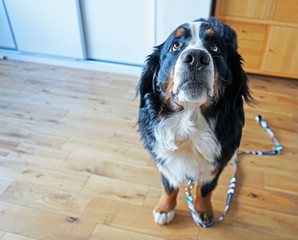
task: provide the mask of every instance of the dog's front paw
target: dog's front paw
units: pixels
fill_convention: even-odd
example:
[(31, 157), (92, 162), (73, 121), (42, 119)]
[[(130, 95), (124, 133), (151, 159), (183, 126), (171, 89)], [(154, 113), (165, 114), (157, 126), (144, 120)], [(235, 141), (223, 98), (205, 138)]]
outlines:
[(172, 221), (175, 215), (175, 210), (174, 210), (167, 212), (163, 212), (158, 210), (160, 209), (155, 208), (153, 211), (154, 221), (157, 223), (161, 225), (168, 224)]
[(213, 215), (212, 213), (206, 214), (208, 213), (198, 213), (197, 211), (197, 213), (199, 217), (200, 222), (204, 224), (206, 224), (210, 223), (213, 219)]

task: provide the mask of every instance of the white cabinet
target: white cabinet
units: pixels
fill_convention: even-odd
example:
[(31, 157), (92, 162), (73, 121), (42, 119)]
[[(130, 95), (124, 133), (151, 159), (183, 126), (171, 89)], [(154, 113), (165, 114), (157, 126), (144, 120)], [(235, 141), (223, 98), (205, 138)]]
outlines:
[(151, 53), (154, 45), (154, 38), (155, 34), (154, 27), (154, 12), (155, 0), (82, 0), (83, 13), (85, 24), (85, 29), (88, 57), (88, 58), (92, 59), (141, 65), (143, 63), (147, 55)]
[[(93, 66), (97, 70), (107, 71), (107, 65), (117, 68), (137, 69), (139, 72), (147, 56), (152, 53), (152, 47), (161, 44), (175, 28), (182, 23), (189, 22), (202, 17), (207, 18), (210, 13), (211, 0), (0, 0), (0, 56), (6, 56), (17, 59), (31, 59), (35, 61), (47, 59), (52, 65), (54, 60), (59, 64), (64, 61), (66, 66), (71, 61), (75, 64)], [(7, 7), (5, 12), (2, 3)], [(10, 25), (6, 18), (7, 13)], [(16, 50), (6, 50), (10, 48)]]
[(156, 13), (156, 44), (161, 44), (175, 28), (182, 24), (186, 22), (190, 22), (200, 18), (207, 18), (210, 16), (211, 0), (157, 0)]
[(0, 47), (5, 48), (15, 49), (15, 46), (12, 34), (10, 28), (9, 24), (5, 10), (4, 6), (2, 1), (0, 1), (0, 40)]
[(31, 52), (36, 53), (55, 55), (76, 58), (84, 58), (83, 42), (80, 29), (80, 21), (78, 11), (78, 0), (5, 0), (7, 10), (11, 23), (19, 51)]

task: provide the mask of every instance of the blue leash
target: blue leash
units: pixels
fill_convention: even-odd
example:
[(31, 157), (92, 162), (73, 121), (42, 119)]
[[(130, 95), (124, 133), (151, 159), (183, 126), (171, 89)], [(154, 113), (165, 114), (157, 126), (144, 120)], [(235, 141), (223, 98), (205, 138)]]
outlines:
[(227, 197), (226, 204), (224, 212), (221, 217), (207, 224), (203, 223), (200, 219), (195, 210), (194, 204), (193, 201), (193, 197), (191, 194), (191, 190), (192, 190), (194, 186), (194, 181), (189, 179), (187, 187), (185, 189), (188, 207), (190, 209), (193, 220), (197, 225), (206, 228), (210, 227), (219, 222), (223, 220), (224, 217), (228, 211), (232, 197), (234, 193), (234, 191), (236, 184), (236, 176), (238, 164), (238, 154), (241, 153), (249, 154), (254, 155), (276, 155), (280, 153), (283, 148), (275, 137), (273, 132), (269, 127), (268, 125), (262, 117), (261, 115), (257, 115), (255, 119), (266, 131), (270, 136), (273, 140), (275, 146), (275, 150), (271, 151), (261, 152), (263, 151), (249, 151), (237, 150), (234, 155), (234, 174), (230, 181), (229, 189), (228, 189), (227, 193)]

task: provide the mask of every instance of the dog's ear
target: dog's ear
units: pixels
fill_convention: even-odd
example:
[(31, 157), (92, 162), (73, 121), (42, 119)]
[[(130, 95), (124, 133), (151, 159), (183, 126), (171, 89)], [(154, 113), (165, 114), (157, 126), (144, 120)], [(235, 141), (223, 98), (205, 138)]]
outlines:
[(150, 93), (155, 91), (156, 81), (155, 77), (156, 79), (160, 66), (160, 51), (162, 47), (163, 44), (156, 47), (155, 46), (153, 53), (147, 57), (144, 68), (143, 69), (139, 83), (137, 87), (137, 96), (139, 93), (140, 97), (140, 108), (144, 107), (145, 102), (144, 97), (147, 93)]
[(227, 25), (221, 22), (213, 17), (206, 20), (200, 18), (200, 21), (206, 22), (212, 26), (212, 27), (220, 36), (226, 43), (228, 48), (228, 52), (229, 58), (228, 60), (231, 72), (232, 78), (232, 91), (231, 99), (233, 99), (233, 108), (236, 109), (237, 102), (241, 102), (241, 107), (242, 103), (242, 98), (248, 103), (254, 102), (249, 90), (248, 83), (248, 79), (246, 74), (242, 67), (243, 58), (238, 54), (237, 49), (238, 48), (237, 43), (237, 35), (235, 31)]
[(248, 85), (248, 79), (246, 74), (242, 67), (242, 64), (243, 60), (241, 56), (234, 48), (231, 44), (228, 48), (229, 54), (229, 60), (228, 60), (232, 77), (232, 93), (234, 101), (233, 104), (233, 108), (236, 108), (237, 102), (241, 101), (242, 103), (242, 97), (247, 103), (251, 103), (254, 102), (254, 101), (250, 93), (250, 91)]

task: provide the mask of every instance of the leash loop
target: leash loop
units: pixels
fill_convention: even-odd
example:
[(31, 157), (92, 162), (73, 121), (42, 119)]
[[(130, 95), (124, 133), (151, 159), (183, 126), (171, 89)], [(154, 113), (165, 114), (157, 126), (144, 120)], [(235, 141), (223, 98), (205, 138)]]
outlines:
[(231, 178), (229, 187), (227, 191), (227, 195), (226, 204), (224, 212), (218, 219), (206, 224), (202, 222), (195, 210), (193, 199), (193, 196), (191, 195), (191, 191), (194, 187), (194, 180), (190, 179), (188, 179), (188, 184), (186, 188), (185, 187), (185, 191), (188, 207), (190, 210), (193, 220), (197, 225), (201, 227), (206, 228), (210, 227), (219, 222), (223, 220), (224, 217), (228, 211), (235, 189), (236, 185), (236, 176), (238, 165), (238, 154), (241, 153), (255, 155), (276, 155), (280, 153), (283, 148), (282, 146), (276, 138), (273, 132), (269, 127), (265, 120), (263, 119), (261, 115), (257, 115), (255, 119), (270, 136), (273, 140), (275, 146), (275, 150), (271, 151), (261, 152), (263, 151), (252, 151), (236, 150), (234, 157), (233, 164), (234, 162), (234, 173), (232, 178)]

